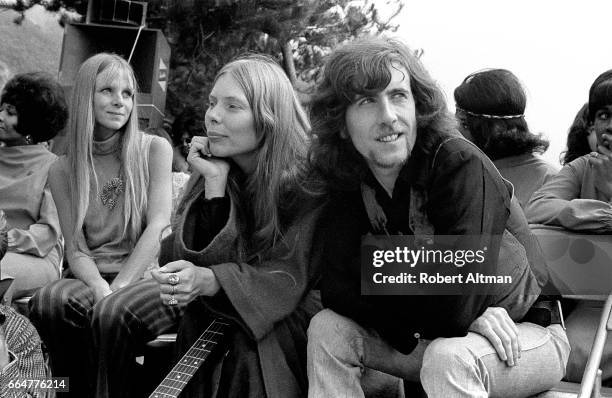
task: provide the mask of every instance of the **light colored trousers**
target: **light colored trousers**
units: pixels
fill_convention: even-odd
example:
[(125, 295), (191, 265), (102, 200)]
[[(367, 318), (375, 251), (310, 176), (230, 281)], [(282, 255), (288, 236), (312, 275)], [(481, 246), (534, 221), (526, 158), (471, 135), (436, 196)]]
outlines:
[(421, 339), (414, 351), (407, 355), (400, 353), (387, 344), (373, 331), (365, 329), (350, 319), (327, 309), (318, 313), (311, 321), (308, 331), (308, 360), (309, 398), (365, 397), (373, 389), (365, 380), (376, 380), (376, 389), (395, 390), (402, 396), (401, 380), (420, 381), (429, 398), (470, 397), (526, 397), (549, 389), (557, 384), (564, 375), (570, 349), (566, 335), (560, 325), (552, 325), (546, 328), (530, 323), (517, 323), (522, 351), (517, 366), (510, 367), (500, 360), (493, 346), (483, 336), (470, 332), (466, 337), (452, 338), (440, 338), (430, 341)]

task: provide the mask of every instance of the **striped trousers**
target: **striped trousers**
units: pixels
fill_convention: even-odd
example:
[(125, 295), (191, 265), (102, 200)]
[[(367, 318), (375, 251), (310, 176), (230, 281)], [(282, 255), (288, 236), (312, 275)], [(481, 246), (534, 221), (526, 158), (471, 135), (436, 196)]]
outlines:
[(136, 356), (141, 355), (145, 344), (160, 334), (168, 331), (177, 326), (182, 312), (179, 308), (164, 305), (159, 296), (159, 285), (152, 279), (142, 280), (112, 293), (94, 305), (93, 291), (81, 281), (76, 279), (61, 279), (39, 290), (30, 302), (30, 317), (50, 353), (53, 376), (70, 376), (70, 392), (65, 397), (86, 397), (109, 398), (137, 397), (143, 394), (137, 381), (138, 365), (135, 361)]

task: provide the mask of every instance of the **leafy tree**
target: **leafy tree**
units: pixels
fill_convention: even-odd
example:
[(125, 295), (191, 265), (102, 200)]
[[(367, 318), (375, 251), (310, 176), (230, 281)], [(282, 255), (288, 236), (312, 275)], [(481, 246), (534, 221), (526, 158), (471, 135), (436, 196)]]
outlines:
[[(172, 51), (167, 107), (171, 114), (178, 115), (187, 105), (202, 109), (205, 97), (210, 89), (214, 75), (220, 67), (238, 54), (249, 51), (269, 54), (279, 60), (291, 81), (299, 89), (305, 88), (318, 77), (324, 56), (328, 54), (335, 45), (362, 35), (396, 31), (398, 26), (392, 22), (402, 8), (402, 0), (325, 0), (149, 0), (147, 25), (163, 30), (170, 44)], [(87, 0), (0, 0), (0, 8), (3, 2), (15, 2), (13, 8), (22, 12), (36, 3), (62, 15), (62, 22), (75, 18), (76, 13), (85, 14), (87, 6)]]

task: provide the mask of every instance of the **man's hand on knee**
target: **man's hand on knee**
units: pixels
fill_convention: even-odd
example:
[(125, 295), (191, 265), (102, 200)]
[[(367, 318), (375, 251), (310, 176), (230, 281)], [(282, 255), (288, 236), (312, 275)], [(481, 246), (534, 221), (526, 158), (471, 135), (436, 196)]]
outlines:
[(505, 309), (501, 307), (490, 307), (470, 325), (469, 331), (477, 333), (483, 336), (490, 342), (497, 352), (500, 359), (506, 362), (508, 366), (513, 366), (518, 363), (518, 359), (520, 356), (521, 349), (518, 334), (518, 328)]

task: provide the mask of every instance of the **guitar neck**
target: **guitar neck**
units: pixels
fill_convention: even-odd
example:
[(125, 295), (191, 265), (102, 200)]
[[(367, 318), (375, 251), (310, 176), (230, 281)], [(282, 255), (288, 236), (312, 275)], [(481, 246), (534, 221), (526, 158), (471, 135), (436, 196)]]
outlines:
[(155, 390), (148, 398), (177, 398), (191, 378), (208, 357), (219, 344), (229, 324), (221, 318), (215, 318), (197, 340), (177, 363)]

